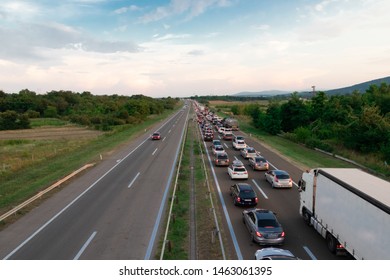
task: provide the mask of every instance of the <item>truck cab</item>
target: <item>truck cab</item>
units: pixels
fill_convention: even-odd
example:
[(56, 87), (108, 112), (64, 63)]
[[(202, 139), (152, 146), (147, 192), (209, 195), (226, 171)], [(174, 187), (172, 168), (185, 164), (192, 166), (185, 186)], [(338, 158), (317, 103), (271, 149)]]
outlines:
[(308, 171), (308, 170), (302, 174), (302, 177), (298, 183), (300, 195), (300, 213), (301, 215), (304, 219), (307, 224), (310, 224), (310, 218), (313, 216), (314, 212), (314, 195), (315, 186), (314, 188), (315, 180), (315, 171), (317, 170), (312, 170)]

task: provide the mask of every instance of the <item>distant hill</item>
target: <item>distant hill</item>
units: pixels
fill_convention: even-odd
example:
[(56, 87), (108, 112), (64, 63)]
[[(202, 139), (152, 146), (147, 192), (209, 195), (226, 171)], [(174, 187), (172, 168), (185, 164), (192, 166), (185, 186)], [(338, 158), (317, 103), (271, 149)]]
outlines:
[[(370, 86), (374, 84), (379, 86), (382, 83), (390, 84), (390, 76), (386, 77), (373, 80), (342, 88), (335, 89), (329, 90), (321, 90), (328, 95), (335, 95), (337, 94), (342, 95), (349, 94), (355, 91), (359, 91), (361, 93), (365, 93)], [(243, 97), (258, 97), (265, 96), (263, 97), (278, 96), (282, 96), (282, 97), (291, 95), (294, 91), (269, 90), (268, 91), (252, 92), (243, 92), (232, 94), (232, 96)], [(304, 92), (298, 92), (300, 96), (304, 97), (308, 97), (312, 95), (312, 91), (306, 91)]]
[(242, 92), (234, 94), (233, 95), (233, 96), (244, 97), (251, 97), (268, 96), (280, 95), (289, 94), (293, 92), (294, 91), (290, 91), (272, 90), (267, 90), (269, 91), (251, 92)]
[(339, 95), (349, 94), (356, 90), (362, 93), (366, 92), (366, 91), (370, 86), (371, 85), (379, 85), (383, 83), (385, 83), (390, 84), (390, 76), (386, 77), (369, 81), (368, 82), (360, 83), (352, 86), (336, 89), (323, 91), (328, 95), (330, 95), (341, 94)]

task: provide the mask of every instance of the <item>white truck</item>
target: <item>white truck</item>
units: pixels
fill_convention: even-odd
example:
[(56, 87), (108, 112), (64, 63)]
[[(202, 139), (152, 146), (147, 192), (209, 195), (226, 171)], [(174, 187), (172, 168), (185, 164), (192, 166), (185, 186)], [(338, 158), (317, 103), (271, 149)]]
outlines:
[(342, 253), (346, 251), (356, 259), (373, 259), (390, 260), (390, 182), (381, 179), (359, 169), (351, 168), (319, 168), (304, 172), (299, 183), (300, 197), (300, 213), (307, 224), (314, 227), (326, 241), (329, 250), (334, 253)]

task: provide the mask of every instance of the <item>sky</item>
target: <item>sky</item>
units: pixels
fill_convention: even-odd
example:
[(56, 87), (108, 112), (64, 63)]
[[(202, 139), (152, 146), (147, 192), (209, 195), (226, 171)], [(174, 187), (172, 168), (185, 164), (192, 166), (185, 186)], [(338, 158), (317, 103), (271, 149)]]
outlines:
[(0, 0), (0, 89), (7, 93), (16, 93), (25, 88), (41, 94), (54, 90), (88, 91), (96, 95), (108, 94), (129, 95), (140, 94), (152, 97), (187, 97), (197, 95), (228, 95), (244, 91), (255, 92), (269, 90), (298, 91), (310, 91), (314, 85), (317, 90), (333, 89), (390, 76), (390, 1), (384, 0), (157, 0)]

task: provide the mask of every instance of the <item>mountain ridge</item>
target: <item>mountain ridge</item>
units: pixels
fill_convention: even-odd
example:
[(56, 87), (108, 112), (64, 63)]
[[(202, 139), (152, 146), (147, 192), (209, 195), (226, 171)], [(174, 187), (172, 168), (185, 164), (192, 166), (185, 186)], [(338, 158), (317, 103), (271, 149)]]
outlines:
[[(358, 91), (364, 93), (371, 85), (375, 85), (379, 86), (380, 84), (385, 83), (390, 84), (390, 76), (380, 78), (360, 83), (350, 86), (335, 89), (325, 90), (320, 90), (329, 95), (334, 95), (339, 94), (343, 95), (353, 93), (351, 92)], [(246, 97), (259, 97), (263, 96), (265, 97), (276, 96), (289, 95), (294, 92), (298, 92), (299, 95), (305, 95), (312, 94), (312, 91), (294, 91), (272, 90), (264, 90), (266, 91), (253, 92), (245, 91), (233, 94), (231, 96)]]

